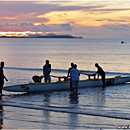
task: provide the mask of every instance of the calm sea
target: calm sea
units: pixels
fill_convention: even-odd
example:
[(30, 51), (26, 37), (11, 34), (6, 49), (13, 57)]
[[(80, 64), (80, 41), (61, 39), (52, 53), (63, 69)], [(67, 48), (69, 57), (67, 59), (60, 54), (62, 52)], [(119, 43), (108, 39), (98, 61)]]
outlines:
[[(116, 129), (122, 126), (129, 127), (130, 123), (130, 83), (121, 85), (109, 86), (104, 89), (101, 87), (95, 87), (89, 88), (79, 89), (79, 94), (77, 97), (72, 95), (69, 91), (46, 92), (34, 93), (26, 94), (28, 93), (18, 93), (3, 91), (4, 95), (6, 95), (2, 97), (0, 112), (0, 128), (3, 129), (101, 129)], [(9, 81), (5, 82), (5, 86), (26, 83), (32, 82), (32, 76), (37, 75), (42, 75), (42, 68), (45, 63), (45, 60), (49, 60), (52, 66), (52, 75), (58, 75), (66, 76), (68, 68), (70, 67), (70, 63), (73, 62), (77, 64), (79, 70), (87, 71), (85, 73), (94, 73), (96, 70), (94, 64), (97, 63), (103, 68), (106, 73), (107, 77), (122, 76), (130, 76), (130, 39), (126, 39), (124, 44), (121, 44), (122, 39), (55, 39), (33, 38), (0, 38), (0, 60), (5, 62), (4, 72)], [(80, 79), (86, 79), (87, 77), (81, 75)], [(58, 79), (52, 78), (52, 81), (56, 81)]]

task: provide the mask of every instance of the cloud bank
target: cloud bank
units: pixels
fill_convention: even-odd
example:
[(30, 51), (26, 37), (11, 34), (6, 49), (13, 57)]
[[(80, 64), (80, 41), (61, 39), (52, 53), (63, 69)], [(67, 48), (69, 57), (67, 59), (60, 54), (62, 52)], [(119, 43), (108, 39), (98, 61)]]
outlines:
[(72, 31), (72, 28), (69, 23), (57, 25), (44, 25), (46, 24), (37, 25), (37, 26), (32, 23), (28, 23), (12, 24), (7, 23), (5, 24), (1, 24), (0, 26), (0, 30), (4, 32), (12, 32), (10, 31), (15, 32), (20, 32), (18, 31), (23, 32), (21, 31), (25, 32), (23, 31), (39, 32), (44, 32), (42, 33), (51, 32), (58, 32), (56, 33), (60, 32), (59, 33), (61, 32)]
[(27, 31), (34, 32), (42, 32), (43, 34), (48, 33), (59, 33), (76, 35), (80, 35), (84, 36), (88, 38), (129, 38), (130, 28), (130, 15), (129, 17), (130, 11), (130, 2), (120, 1), (119, 2), (115, 1), (105, 1), (95, 2), (87, 0), (88, 1), (74, 1), (76, 2), (71, 1), (67, 2), (67, 1), (62, 2), (60, 1), (53, 1), (55, 2), (47, 1), (12, 1), (1, 1), (0, 4), (0, 32), (23, 32)]

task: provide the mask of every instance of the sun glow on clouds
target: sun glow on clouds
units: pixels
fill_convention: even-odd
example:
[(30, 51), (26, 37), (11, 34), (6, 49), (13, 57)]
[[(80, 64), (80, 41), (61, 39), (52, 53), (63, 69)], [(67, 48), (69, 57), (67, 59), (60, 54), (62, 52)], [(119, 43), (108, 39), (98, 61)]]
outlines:
[[(129, 1), (125, 2), (126, 1), (109, 0), (103, 1), (105, 0), (86, 0), (82, 1), (76, 0), (70, 0), (72, 1), (67, 0), (61, 1), (62, 0), (54, 1), (47, 0), (43, 1), (44, 0), (37, 1), (33, 0), (35, 1), (21, 2), (1, 2), (0, 5), (1, 5), (0, 12), (0, 37), (1, 35), (2, 37), (4, 33), (7, 36), (26, 36), (30, 34), (37, 34), (40, 32), (45, 33), (43, 34), (56, 32), (59, 33), (66, 33), (71, 34), (82, 35), (86, 36), (90, 35), (94, 37), (98, 36), (101, 37), (106, 33), (106, 36), (110, 36), (111, 32), (116, 31), (115, 36), (119, 29), (122, 31), (122, 35), (124, 35), (124, 30), (128, 30), (127, 26), (130, 27), (130, 3)], [(99, 32), (103, 34), (99, 36)], [(108, 31), (109, 33), (108, 35), (107, 33)], [(126, 33), (129, 34), (129, 32)], [(3, 34), (2, 33), (3, 30)]]
[(53, 11), (48, 13), (47, 13), (43, 15), (39, 15), (38, 18), (44, 18), (48, 19), (48, 23), (47, 21), (46, 24), (58, 24), (71, 23), (72, 25), (81, 26), (99, 26), (101, 25), (101, 21), (99, 24), (96, 20), (96, 18), (98, 18), (98, 16), (96, 17), (94, 16), (93, 18), (92, 14), (90, 17), (90, 14), (83, 11)]
[[(125, 22), (127, 25), (127, 19), (129, 23), (129, 17), (130, 10), (128, 9), (121, 10), (115, 9), (116, 10), (108, 9), (99, 9), (97, 10), (87, 10), (89, 11), (83, 10), (67, 11), (52, 11), (42, 15), (37, 16), (37, 18), (44, 18), (49, 20), (44, 24), (56, 24), (71, 23), (72, 25), (81, 26), (100, 26), (109, 24), (110, 25), (116, 25), (121, 23), (122, 25)], [(125, 18), (127, 18), (128, 16), (128, 19)]]
[(28, 36), (34, 34), (32, 35), (37, 34), (42, 34), (42, 32), (36, 32), (27, 31), (23, 32), (0, 32), (0, 36), (5, 36), (10, 37), (14, 36), (19, 37)]

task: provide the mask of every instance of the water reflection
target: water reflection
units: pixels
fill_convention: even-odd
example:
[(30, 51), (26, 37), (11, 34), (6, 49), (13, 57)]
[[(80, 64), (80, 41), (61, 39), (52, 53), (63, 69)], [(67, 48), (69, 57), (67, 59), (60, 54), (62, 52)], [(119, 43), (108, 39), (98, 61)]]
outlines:
[(105, 96), (105, 89), (107, 88), (100, 88), (96, 94), (95, 93), (96, 105), (100, 106), (104, 106), (106, 101)]
[(73, 94), (72, 92), (69, 96), (70, 102), (70, 104), (78, 104), (80, 102), (78, 101), (79, 97), (78, 94)]
[[(50, 111), (48, 111), (44, 110), (43, 112), (43, 116), (45, 119), (46, 124), (45, 122), (43, 128), (48, 129), (49, 128), (50, 120)], [(44, 93), (44, 100), (43, 101), (45, 106), (49, 106), (50, 104), (50, 98), (51, 94), (47, 93)]]
[[(69, 113), (69, 118), (68, 116), (69, 120), (69, 125), (70, 123), (69, 128), (69, 129), (73, 129), (77, 128), (77, 125), (79, 121), (79, 117), (78, 114), (74, 113)], [(79, 99), (78, 101), (79, 97), (78, 94), (73, 94), (72, 92), (69, 96), (69, 103), (75, 106), (75, 109), (78, 109), (78, 107)]]
[[(3, 127), (3, 107), (4, 106), (0, 105), (0, 129), (4, 128)], [(2, 96), (0, 96), (0, 100), (2, 101)]]
[(97, 87), (93, 87), (91, 88), (81, 89), (79, 92), (81, 93), (80, 100), (80, 104), (85, 105), (93, 104), (95, 106), (101, 106), (99, 105), (103, 106), (104, 106), (104, 105), (106, 101), (106, 97), (104, 96), (106, 96), (105, 91), (106, 93), (107, 88)]

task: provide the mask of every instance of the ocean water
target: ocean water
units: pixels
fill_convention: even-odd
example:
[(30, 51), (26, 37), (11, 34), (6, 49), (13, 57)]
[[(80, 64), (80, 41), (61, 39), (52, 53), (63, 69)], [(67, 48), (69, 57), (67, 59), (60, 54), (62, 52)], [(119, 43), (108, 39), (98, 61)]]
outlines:
[[(4, 95), (1, 100), (0, 117), (0, 128), (3, 129), (115, 129), (123, 127), (128, 128), (130, 124), (130, 83), (112, 86), (108, 86), (104, 89), (101, 87), (96, 87), (80, 89), (78, 91), (78, 96), (72, 95), (70, 91), (41, 92), (35, 93), (18, 93), (3, 91)], [(95, 73), (96, 69), (94, 65), (97, 63), (103, 68), (106, 73), (107, 77), (122, 76), (130, 76), (130, 39), (126, 39), (126, 44), (121, 44), (122, 39), (54, 39), (31, 38), (0, 38), (0, 60), (5, 62), (4, 72), (9, 81), (5, 82), (5, 86), (26, 83), (32, 82), (32, 76), (37, 75), (42, 75), (42, 68), (45, 63), (45, 60), (48, 59), (52, 66), (52, 75), (65, 76), (67, 75), (67, 71), (70, 66), (70, 63), (73, 62), (77, 64), (79, 70), (84, 71), (87, 73)], [(79, 79), (86, 79), (86, 76), (81, 75)], [(56, 81), (56, 78), (52, 78), (52, 81)]]

